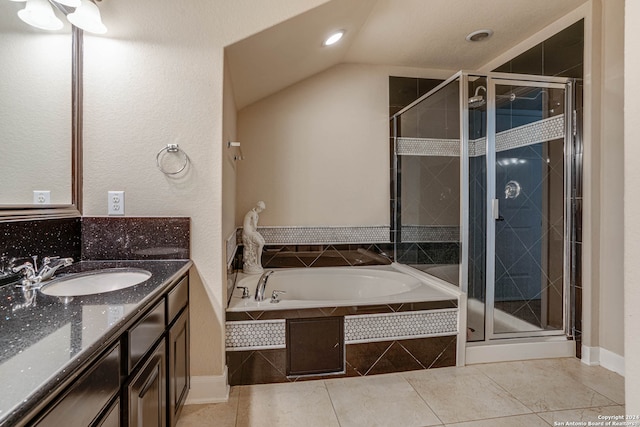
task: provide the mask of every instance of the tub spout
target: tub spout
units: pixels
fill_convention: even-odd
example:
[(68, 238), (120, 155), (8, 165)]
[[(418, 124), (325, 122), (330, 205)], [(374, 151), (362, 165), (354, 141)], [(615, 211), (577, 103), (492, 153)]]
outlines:
[(255, 293), (255, 300), (258, 301), (263, 301), (265, 292), (266, 285), (270, 275), (275, 272), (273, 270), (269, 270), (265, 272), (264, 272), (260, 278), (257, 285)]

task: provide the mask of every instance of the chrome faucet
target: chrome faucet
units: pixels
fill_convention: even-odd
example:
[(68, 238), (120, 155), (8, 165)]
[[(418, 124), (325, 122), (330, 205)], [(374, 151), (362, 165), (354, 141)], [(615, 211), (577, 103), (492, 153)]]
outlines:
[(43, 260), (42, 266), (38, 270), (37, 263), (37, 256), (32, 256), (33, 263), (27, 262), (12, 268), (13, 273), (23, 272), (24, 277), (21, 283), (23, 287), (40, 287), (42, 282), (50, 280), (58, 269), (62, 267), (71, 265), (73, 262), (73, 258), (45, 257)]
[(73, 258), (47, 257), (43, 258), (43, 264), (38, 274), (43, 282), (51, 279), (59, 268), (71, 265), (74, 261)]
[(269, 270), (265, 272), (264, 272), (260, 278), (257, 285), (255, 293), (255, 300), (258, 301), (263, 301), (265, 292), (266, 285), (270, 275), (275, 272), (273, 270)]

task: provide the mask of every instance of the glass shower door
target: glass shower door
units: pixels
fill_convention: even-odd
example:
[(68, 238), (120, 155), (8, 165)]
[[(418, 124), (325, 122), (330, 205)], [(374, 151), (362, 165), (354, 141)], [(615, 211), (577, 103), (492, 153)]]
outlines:
[(564, 332), (565, 213), (566, 209), (565, 188), (565, 129), (566, 85), (558, 84), (490, 79), (488, 90), (489, 108), (487, 143), (488, 182), (495, 185), (488, 185), (487, 224), (487, 284), (495, 284), (487, 288), (486, 326), (487, 338), (501, 338), (556, 334)]

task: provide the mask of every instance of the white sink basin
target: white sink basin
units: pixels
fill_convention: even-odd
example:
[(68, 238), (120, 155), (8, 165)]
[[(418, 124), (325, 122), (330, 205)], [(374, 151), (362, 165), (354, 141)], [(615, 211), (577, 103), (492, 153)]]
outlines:
[(151, 277), (151, 273), (147, 270), (128, 268), (112, 268), (74, 274), (56, 279), (45, 285), (41, 288), (41, 292), (47, 295), (63, 297), (89, 295), (114, 291), (134, 286), (145, 281)]

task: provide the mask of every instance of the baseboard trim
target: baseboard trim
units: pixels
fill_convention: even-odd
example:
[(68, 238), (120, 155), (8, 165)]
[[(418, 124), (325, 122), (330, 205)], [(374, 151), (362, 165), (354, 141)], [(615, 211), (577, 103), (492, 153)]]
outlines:
[(493, 343), (485, 345), (466, 346), (466, 365), (474, 364), (536, 359), (567, 357), (575, 357), (575, 341), (563, 339), (556, 341), (529, 342), (511, 343)]
[(223, 403), (228, 401), (230, 388), (227, 379), (227, 370), (226, 366), (223, 375), (213, 376), (191, 376), (190, 389), (185, 403), (186, 405), (199, 404)]
[(606, 369), (617, 373), (623, 376), (625, 375), (625, 362), (624, 357), (602, 347), (590, 347), (582, 345), (582, 362), (591, 366), (599, 365)]

